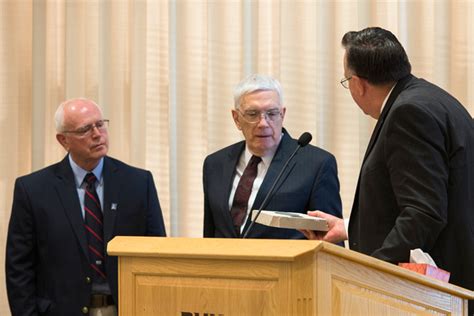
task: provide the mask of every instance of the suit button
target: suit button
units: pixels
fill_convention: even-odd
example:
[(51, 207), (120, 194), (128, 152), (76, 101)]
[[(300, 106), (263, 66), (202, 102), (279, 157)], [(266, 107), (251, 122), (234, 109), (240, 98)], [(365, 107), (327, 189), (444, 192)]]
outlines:
[(90, 284), (91, 282), (91, 278), (90, 277), (86, 277), (85, 280), (87, 284)]
[(87, 306), (83, 306), (81, 310), (83, 314), (87, 314), (89, 311), (89, 310)]

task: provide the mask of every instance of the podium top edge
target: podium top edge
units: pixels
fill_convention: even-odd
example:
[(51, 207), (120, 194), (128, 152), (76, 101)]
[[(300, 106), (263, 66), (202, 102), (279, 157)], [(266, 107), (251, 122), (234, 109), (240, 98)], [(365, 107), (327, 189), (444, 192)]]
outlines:
[(272, 260), (290, 261), (299, 256), (317, 250), (322, 246), (320, 241), (298, 240), (245, 239), (217, 238), (192, 238), (170, 237), (137, 237), (117, 236), (108, 243), (107, 250), (109, 255), (118, 256), (164, 257), (199, 258), (210, 258), (208, 257), (227, 259), (231, 258), (245, 260), (265, 259)]

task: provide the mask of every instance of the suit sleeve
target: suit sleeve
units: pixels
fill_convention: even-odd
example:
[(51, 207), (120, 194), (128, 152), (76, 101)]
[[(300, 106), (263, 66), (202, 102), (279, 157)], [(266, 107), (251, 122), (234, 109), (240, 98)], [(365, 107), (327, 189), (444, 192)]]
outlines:
[(152, 174), (148, 170), (147, 175), (148, 201), (147, 228), (147, 235), (152, 236), (166, 236), (166, 232), (161, 208), (160, 205), (156, 188), (154, 182)]
[(310, 208), (312, 210), (320, 210), (338, 217), (342, 219), (342, 205), (340, 195), (340, 187), (337, 172), (337, 164), (334, 156), (328, 155), (324, 161), (313, 185), (311, 197)]
[(207, 170), (207, 158), (204, 162), (203, 171), (203, 180), (204, 202), (204, 214), (203, 233), (203, 237), (214, 237), (215, 235), (215, 226), (213, 218), (208, 199), (207, 184), (207, 176), (206, 178)]
[(394, 109), (390, 119), (387, 123), (387, 129), (384, 152), (391, 183), (399, 210), (394, 226), (388, 234), (381, 247), (374, 252), (373, 256), (386, 261), (397, 262), (408, 261), (410, 249), (420, 248), (428, 253), (431, 249), (447, 222), (447, 192), (449, 168), (445, 145), (448, 141), (441, 124), (429, 113), (413, 105), (403, 105)]
[(36, 295), (35, 270), (37, 258), (35, 251), (35, 229), (31, 205), (27, 194), (22, 182), (18, 178), (15, 184), (12, 211), (8, 231), (6, 251), (6, 279), (8, 298), (12, 315), (37, 315), (36, 304)]
[[(310, 207), (311, 210), (320, 210), (332, 215), (342, 218), (342, 204), (340, 196), (340, 187), (337, 172), (337, 165), (336, 160), (333, 155), (328, 155), (328, 158), (324, 162), (316, 178), (312, 191)], [(344, 247), (344, 242), (340, 242), (339, 245)]]

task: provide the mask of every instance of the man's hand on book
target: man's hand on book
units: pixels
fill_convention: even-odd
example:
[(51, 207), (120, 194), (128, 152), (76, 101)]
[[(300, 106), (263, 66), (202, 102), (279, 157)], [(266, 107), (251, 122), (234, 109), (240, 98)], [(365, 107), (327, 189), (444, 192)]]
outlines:
[(308, 239), (315, 240), (320, 240), (333, 243), (337, 243), (346, 240), (348, 238), (343, 219), (334, 216), (320, 211), (308, 211), (308, 215), (325, 219), (328, 223), (329, 229), (327, 232), (316, 231), (306, 230), (300, 230)]

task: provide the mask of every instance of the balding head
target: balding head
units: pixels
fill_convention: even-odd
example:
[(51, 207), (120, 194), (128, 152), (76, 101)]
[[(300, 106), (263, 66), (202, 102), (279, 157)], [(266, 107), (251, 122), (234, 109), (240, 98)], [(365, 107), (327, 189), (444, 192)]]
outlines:
[(108, 120), (104, 120), (101, 110), (94, 101), (83, 98), (77, 98), (68, 100), (59, 105), (55, 115), (55, 120), (57, 132), (56, 138), (69, 154), (75, 163), (85, 170), (90, 171), (99, 163), (100, 159), (106, 155), (108, 151), (108, 137), (107, 126)]
[(65, 119), (65, 112), (72, 113), (86, 106), (95, 106), (100, 112), (102, 115), (102, 110), (94, 101), (84, 98), (75, 98), (64, 101), (60, 104), (57, 109), (55, 113), (55, 122), (56, 132), (60, 133), (66, 130), (67, 125), (67, 121)]

